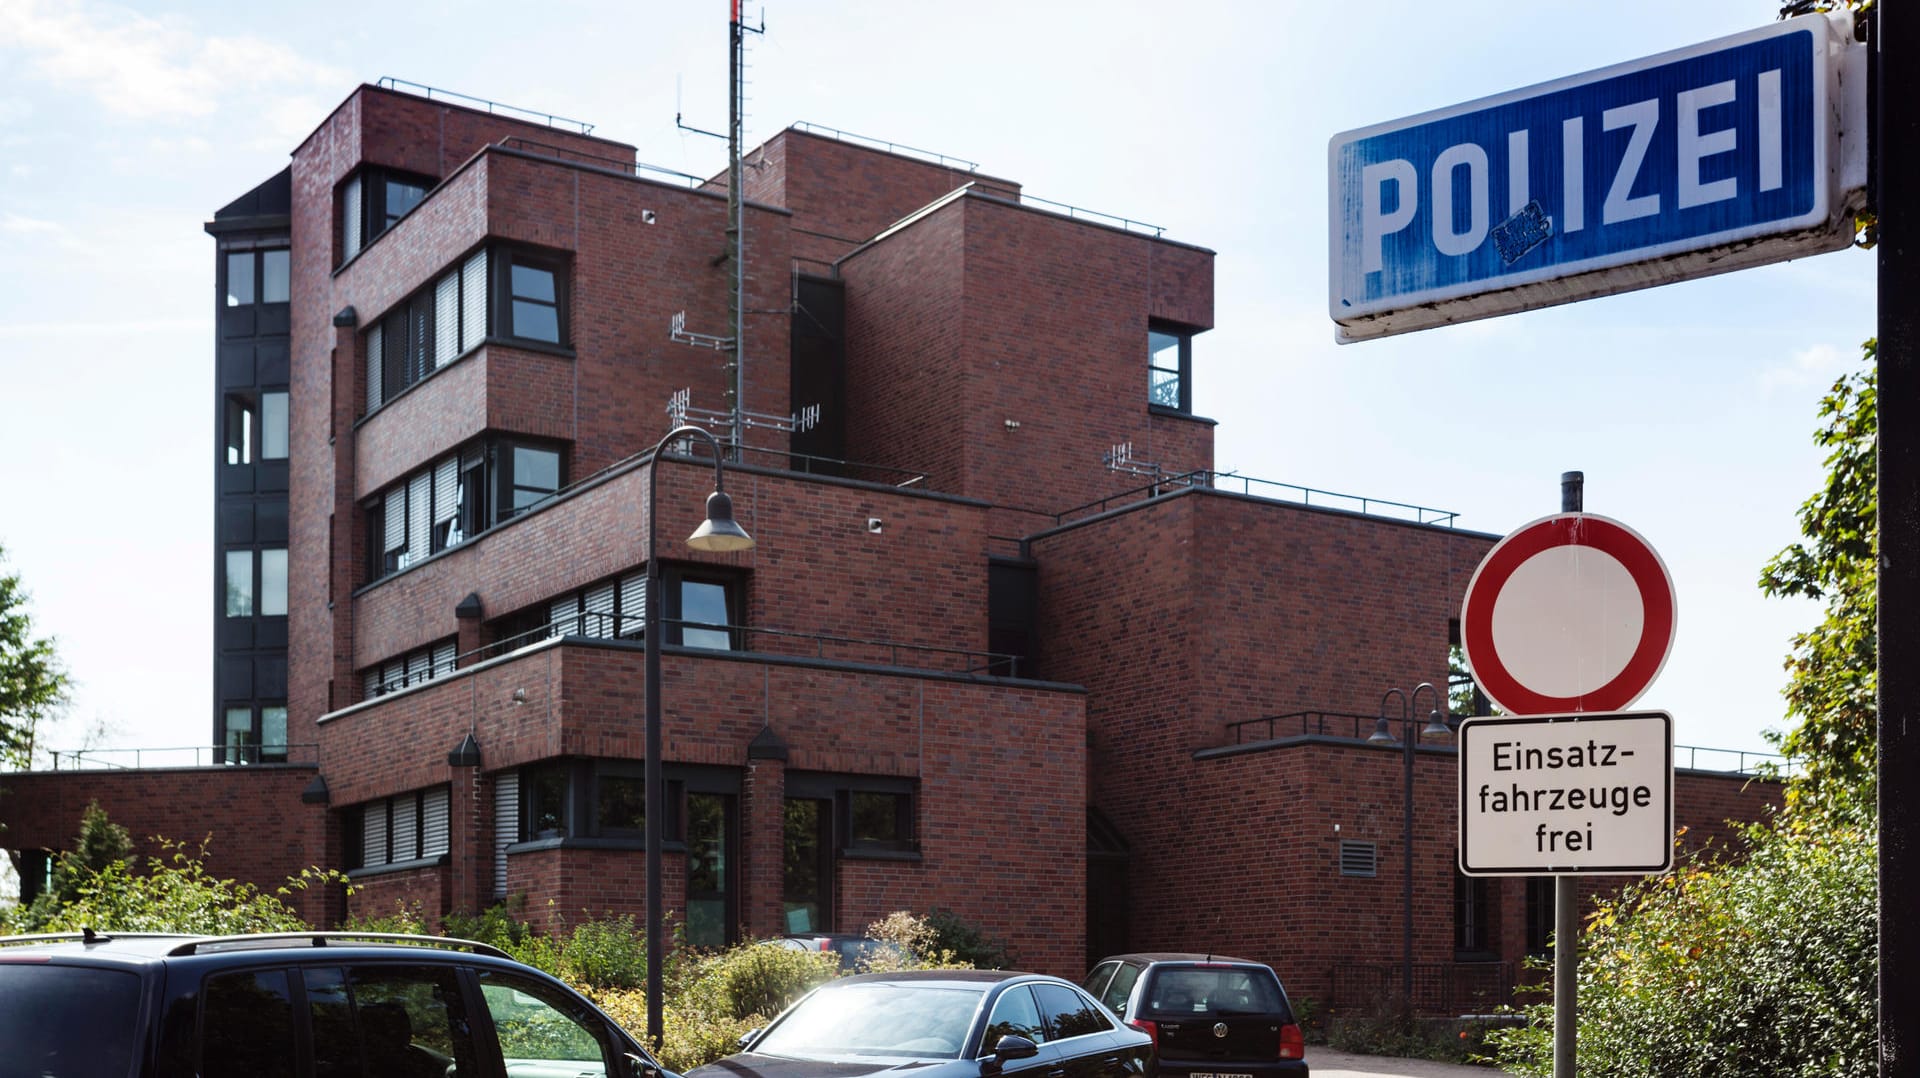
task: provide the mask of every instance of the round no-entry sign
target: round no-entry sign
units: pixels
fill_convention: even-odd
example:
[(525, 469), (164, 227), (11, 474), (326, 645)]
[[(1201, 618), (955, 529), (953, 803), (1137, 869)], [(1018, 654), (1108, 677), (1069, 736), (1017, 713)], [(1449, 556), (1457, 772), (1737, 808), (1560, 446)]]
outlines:
[(1461, 618), (1462, 637), (1468, 663), (1480, 688), (1500, 709), (1515, 715), (1622, 711), (1639, 698), (1659, 673), (1670, 650), (1676, 623), (1673, 585), (1663, 562), (1645, 539), (1622, 523), (1593, 514), (1571, 513), (1541, 518), (1514, 531), (1489, 550), (1468, 585)]

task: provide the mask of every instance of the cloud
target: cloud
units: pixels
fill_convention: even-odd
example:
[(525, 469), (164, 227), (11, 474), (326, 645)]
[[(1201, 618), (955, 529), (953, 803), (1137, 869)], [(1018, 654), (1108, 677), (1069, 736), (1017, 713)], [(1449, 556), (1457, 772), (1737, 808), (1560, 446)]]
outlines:
[(1797, 390), (1827, 386), (1845, 372), (1860, 365), (1858, 349), (1842, 349), (1826, 344), (1818, 344), (1795, 353), (1784, 362), (1777, 362), (1762, 369), (1759, 378), (1761, 390), (1769, 393), (1779, 390)]
[(206, 318), (166, 318), (118, 322), (102, 321), (79, 321), (0, 324), (0, 340), (33, 338), (118, 337), (182, 334), (203, 335), (212, 329)]
[(303, 58), (287, 46), (255, 37), (199, 36), (175, 20), (157, 20), (123, 8), (65, 0), (0, 0), (0, 25), (8, 29), (0, 50), (27, 53), (32, 69), (51, 82), (90, 94), (107, 110), (132, 119), (182, 119), (210, 115), (224, 102), (243, 102), (257, 108), (259, 93), (276, 88), (299, 88), (348, 81), (346, 74)]

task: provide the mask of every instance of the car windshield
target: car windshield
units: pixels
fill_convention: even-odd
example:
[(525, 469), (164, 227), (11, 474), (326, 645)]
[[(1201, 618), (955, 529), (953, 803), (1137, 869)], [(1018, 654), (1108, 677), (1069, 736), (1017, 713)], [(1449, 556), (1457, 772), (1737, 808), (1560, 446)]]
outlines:
[(901, 1056), (923, 1059), (958, 1059), (983, 990), (966, 986), (872, 982), (823, 988), (800, 1003), (752, 1047), (755, 1052), (792, 1057)]
[(125, 1075), (131, 1068), (141, 983), (133, 973), (115, 970), (28, 963), (0, 963), (0, 1046), (4, 1046), (7, 1062), (0, 1065), (0, 1073), (30, 1075)]
[(1279, 1014), (1286, 1008), (1276, 979), (1267, 970), (1244, 967), (1195, 966), (1162, 968), (1155, 973), (1144, 1010), (1158, 1015), (1223, 1017), (1254, 1014)]

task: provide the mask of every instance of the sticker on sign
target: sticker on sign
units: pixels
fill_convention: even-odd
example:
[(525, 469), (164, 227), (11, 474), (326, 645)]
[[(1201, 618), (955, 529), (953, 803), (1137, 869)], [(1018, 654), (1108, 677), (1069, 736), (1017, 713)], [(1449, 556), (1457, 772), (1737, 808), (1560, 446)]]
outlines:
[(1458, 730), (1460, 793), (1459, 870), (1470, 876), (1664, 873), (1673, 866), (1672, 719), (1666, 712), (1475, 718), (1465, 721)]

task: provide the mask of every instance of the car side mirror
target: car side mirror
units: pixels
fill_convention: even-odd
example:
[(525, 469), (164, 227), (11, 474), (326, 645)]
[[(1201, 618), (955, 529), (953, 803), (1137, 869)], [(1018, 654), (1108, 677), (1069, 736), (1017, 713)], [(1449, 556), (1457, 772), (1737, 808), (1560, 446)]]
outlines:
[(1007, 1061), (1030, 1058), (1038, 1054), (1038, 1046), (1028, 1038), (1013, 1034), (1006, 1034), (995, 1044), (992, 1057), (982, 1062), (982, 1075), (998, 1074)]
[(660, 1066), (649, 1058), (632, 1052), (626, 1052), (625, 1056), (628, 1066), (629, 1074), (634, 1078), (680, 1078), (680, 1076)]

